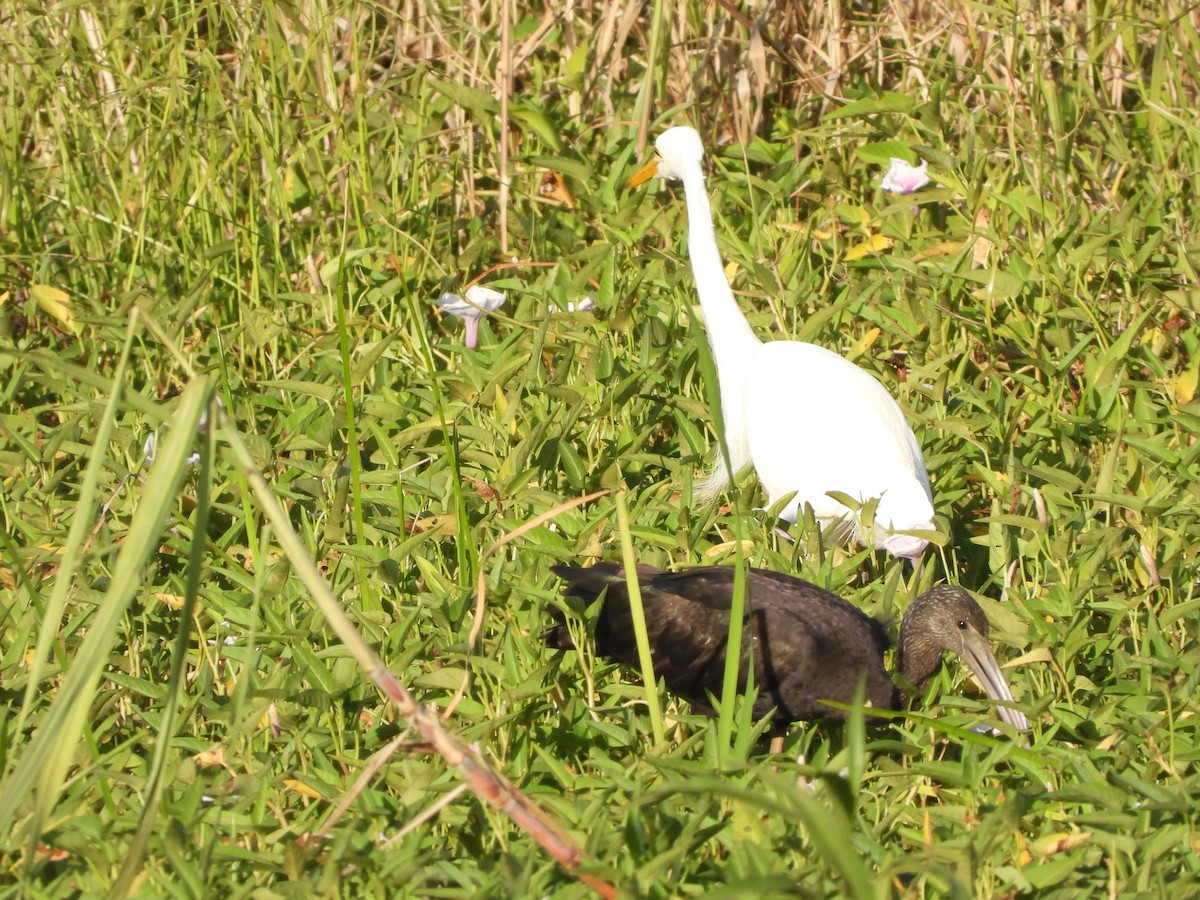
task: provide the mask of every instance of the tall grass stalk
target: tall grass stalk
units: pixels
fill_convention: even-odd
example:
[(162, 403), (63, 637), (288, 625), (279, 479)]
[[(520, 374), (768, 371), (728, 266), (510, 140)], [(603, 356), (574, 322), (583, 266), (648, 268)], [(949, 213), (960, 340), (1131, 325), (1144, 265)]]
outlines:
[(615, 499), (616, 503), (617, 524), (631, 615), (640, 665), (645, 700), (649, 713), (655, 744), (662, 747), (666, 740), (664, 722), (647, 629), (647, 625), (637, 569), (637, 558), (633, 545), (624, 493), (618, 492)]

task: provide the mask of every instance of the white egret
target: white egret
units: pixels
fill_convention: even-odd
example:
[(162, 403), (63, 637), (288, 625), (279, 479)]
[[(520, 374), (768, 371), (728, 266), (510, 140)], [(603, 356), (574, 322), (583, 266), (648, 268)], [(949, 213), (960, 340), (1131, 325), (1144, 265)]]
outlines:
[[(849, 538), (916, 562), (929, 541), (905, 532), (934, 530), (931, 492), (920, 448), (896, 401), (874, 376), (835, 353), (813, 344), (788, 340), (761, 342), (736, 304), (720, 258), (702, 168), (703, 144), (693, 127), (673, 127), (656, 140), (657, 154), (627, 184), (633, 187), (656, 175), (682, 181), (688, 212), (688, 249), (709, 341), (717, 368), (725, 435), (733, 471), (728, 470), (718, 452), (713, 469), (700, 488), (701, 499), (708, 502), (742, 470), (752, 464), (766, 492), (769, 504), (794, 493), (780, 517), (794, 523), (808, 504), (827, 538), (837, 542)], [(877, 498), (872, 535), (865, 534), (859, 516), (829, 494), (836, 491), (864, 503)]]

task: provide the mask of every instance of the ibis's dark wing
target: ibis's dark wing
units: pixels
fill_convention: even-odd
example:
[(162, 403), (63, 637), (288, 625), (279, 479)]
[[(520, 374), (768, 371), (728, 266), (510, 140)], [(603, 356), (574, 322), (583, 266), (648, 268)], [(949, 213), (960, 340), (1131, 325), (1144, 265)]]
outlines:
[[(624, 591), (624, 568), (618, 564), (609, 562), (600, 562), (588, 568), (563, 565), (555, 565), (550, 568), (559, 577), (568, 583), (565, 593), (579, 598), (588, 606), (595, 602), (607, 588), (614, 585), (622, 597), (615, 602), (628, 613), (628, 598)], [(559, 649), (570, 649), (572, 645), (568, 629), (564, 623), (549, 628), (544, 635), (547, 646)], [(637, 569), (640, 583), (665, 573), (651, 566), (639, 565)], [(601, 621), (605, 614), (602, 610)], [(607, 652), (601, 647), (602, 654)]]
[[(794, 576), (758, 568), (747, 568), (747, 575), (754, 609), (776, 608), (788, 610), (802, 621), (813, 633), (832, 638), (839, 635), (867, 633), (869, 642), (882, 654), (891, 644), (887, 629), (877, 620), (867, 615), (837, 595)], [(654, 580), (656, 588), (680, 584), (678, 591), (710, 608), (728, 610), (732, 605), (735, 571), (732, 566), (711, 566), (690, 569), (674, 573), (660, 571)]]
[[(882, 664), (888, 637), (880, 624), (835, 595), (796, 578), (753, 568), (746, 573), (751, 614), (742, 648), (741, 687), (753, 657), (754, 679), (760, 693), (754, 709), (759, 716), (775, 707), (784, 721), (841, 715), (819, 702), (826, 699), (850, 703), (859, 682), (865, 675), (868, 700), (878, 705), (891, 705), (893, 688)], [(655, 672), (672, 691), (706, 708), (709, 694), (720, 695), (734, 579), (731, 566), (697, 568), (674, 573), (639, 566), (639, 578)], [(621, 569), (613, 564), (601, 564), (588, 569), (555, 566), (555, 571), (570, 584), (567, 592), (591, 602), (605, 589), (609, 592), (596, 626), (597, 649), (605, 655), (635, 666), (638, 661), (627, 590)]]

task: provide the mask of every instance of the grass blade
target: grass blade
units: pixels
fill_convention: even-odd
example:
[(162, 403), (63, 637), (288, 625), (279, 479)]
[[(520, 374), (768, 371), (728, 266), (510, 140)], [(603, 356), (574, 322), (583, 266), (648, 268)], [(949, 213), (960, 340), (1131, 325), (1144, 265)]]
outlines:
[(174, 508), (178, 489), (186, 473), (198, 426), (211, 397), (211, 382), (201, 377), (186, 387), (154, 462), (128, 534), (121, 547), (109, 588), (89, 625), (88, 633), (70, 665), (58, 695), (0, 793), (0, 833), (9, 829), (18, 810), (36, 788), (35, 802), (28, 834), (30, 864), (34, 858), (33, 847), (44, 822), (57, 801), (79, 743), (100, 676), (118, 634), (121, 620), (141, 585), (148, 561), (159, 547), (163, 528)]
[(659, 748), (665, 744), (665, 729), (646, 625), (644, 609), (637, 573), (637, 562), (633, 547), (624, 492), (618, 492), (616, 496), (617, 519), (630, 606), (634, 629), (646, 702), (649, 710), (655, 743)]
[(162, 795), (180, 707), (180, 700), (185, 691), (188, 669), (186, 658), (209, 548), (207, 537), (211, 506), (212, 465), (216, 449), (215, 428), (208, 428), (206, 433), (197, 476), (197, 499), (185, 583), (184, 602), (179, 612), (177, 630), (172, 649), (171, 673), (154, 750), (147, 772), (147, 782), (139, 824), (120, 874), (107, 894), (111, 898), (126, 896), (149, 846)]

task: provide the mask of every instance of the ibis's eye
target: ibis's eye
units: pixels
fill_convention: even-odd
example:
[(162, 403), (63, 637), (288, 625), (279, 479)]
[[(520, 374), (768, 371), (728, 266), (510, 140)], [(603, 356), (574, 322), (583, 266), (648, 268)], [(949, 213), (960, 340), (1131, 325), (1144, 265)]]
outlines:
[(964, 620), (959, 620), (957, 624), (958, 630), (966, 631), (968, 628), (968, 623)]

